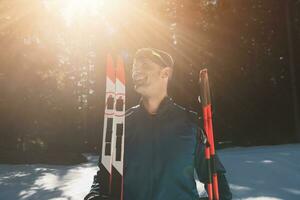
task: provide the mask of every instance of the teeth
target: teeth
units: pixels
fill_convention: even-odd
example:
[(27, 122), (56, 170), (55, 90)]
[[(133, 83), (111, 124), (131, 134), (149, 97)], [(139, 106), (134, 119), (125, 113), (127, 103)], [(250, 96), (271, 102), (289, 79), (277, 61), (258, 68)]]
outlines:
[(143, 80), (147, 77), (141, 76), (139, 77), (135, 77), (134, 80), (137, 81)]
[(133, 80), (137, 80), (138, 81), (146, 78), (146, 77), (143, 73), (139, 72), (133, 72), (133, 77), (132, 75)]
[(137, 81), (145, 79), (143, 78), (136, 78), (135, 80)]

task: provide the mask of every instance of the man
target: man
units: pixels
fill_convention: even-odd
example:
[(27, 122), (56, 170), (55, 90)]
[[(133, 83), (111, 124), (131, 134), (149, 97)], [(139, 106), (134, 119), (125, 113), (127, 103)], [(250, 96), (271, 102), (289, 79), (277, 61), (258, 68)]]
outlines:
[[(198, 200), (199, 196), (197, 192), (195, 181), (195, 173), (201, 182), (205, 183), (208, 178), (204, 154), (204, 145), (200, 140), (202, 134), (198, 125), (196, 115), (173, 103), (169, 97), (167, 91), (168, 83), (172, 76), (174, 62), (171, 56), (167, 53), (163, 51), (151, 48), (144, 48), (137, 51), (134, 58), (132, 73), (135, 89), (142, 97), (139, 105), (128, 110), (126, 114), (124, 169), (124, 200)], [(216, 167), (218, 172), (220, 200), (225, 200), (233, 198), (224, 174), (225, 169), (217, 158)], [(100, 192), (101, 184), (99, 181), (99, 171), (97, 172), (90, 192), (85, 198), (85, 200), (98, 200), (107, 199)]]

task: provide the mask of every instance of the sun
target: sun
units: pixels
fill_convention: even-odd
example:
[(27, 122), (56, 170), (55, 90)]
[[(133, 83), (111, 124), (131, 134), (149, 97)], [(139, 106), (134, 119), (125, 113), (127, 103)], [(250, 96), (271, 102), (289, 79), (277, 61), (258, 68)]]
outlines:
[(67, 25), (71, 25), (75, 20), (80, 18), (80, 19), (91, 16), (95, 16), (99, 15), (100, 10), (103, 6), (103, 0), (102, 1), (98, 0), (62, 0), (64, 1), (60, 1), (60, 10), (61, 14)]
[(59, 1), (60, 13), (67, 26), (70, 26), (74, 21), (78, 20), (82, 20), (85, 18), (92, 16), (96, 16), (100, 14), (101, 8), (103, 8), (104, 2), (104, 0), (62, 0), (64, 1)]
[(114, 15), (116, 10), (126, 7), (126, 3), (128, 6), (128, 0), (44, 0), (44, 4), (54, 12), (59, 12), (59, 13), (66, 24), (68, 26), (72, 25), (74, 22), (79, 21), (84, 21), (84, 20), (89, 18), (90, 17), (102, 17), (105, 15)]

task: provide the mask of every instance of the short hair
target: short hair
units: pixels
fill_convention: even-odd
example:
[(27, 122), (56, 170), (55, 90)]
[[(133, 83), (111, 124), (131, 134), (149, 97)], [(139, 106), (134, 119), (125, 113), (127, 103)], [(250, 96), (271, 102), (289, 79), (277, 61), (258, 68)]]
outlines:
[(171, 55), (168, 53), (164, 51), (158, 49), (152, 48), (140, 48), (142, 49), (138, 49), (136, 53), (135, 52), (134, 60), (140, 60), (147, 59), (162, 67), (169, 67), (173, 68), (174, 66), (174, 61)]

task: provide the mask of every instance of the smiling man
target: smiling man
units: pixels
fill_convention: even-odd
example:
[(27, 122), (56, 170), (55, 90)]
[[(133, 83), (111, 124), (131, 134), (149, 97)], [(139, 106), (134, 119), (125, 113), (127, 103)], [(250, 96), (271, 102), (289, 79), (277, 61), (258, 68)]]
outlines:
[[(199, 196), (196, 188), (195, 177), (196, 174), (201, 182), (206, 183), (208, 175), (204, 155), (205, 144), (201, 140), (204, 136), (199, 126), (197, 115), (175, 104), (168, 96), (167, 88), (173, 72), (174, 62), (171, 56), (167, 53), (158, 49), (148, 48), (138, 49), (135, 55), (132, 71), (132, 76), (136, 91), (141, 95), (140, 104), (130, 109), (126, 112), (126, 117), (124, 167), (124, 200), (198, 200)], [(225, 175), (225, 169), (217, 158), (216, 167), (218, 172), (220, 200), (225, 200), (233, 198), (232, 197)], [(85, 200), (94, 200), (111, 199), (101, 194), (99, 178), (100, 173), (98, 171), (90, 192), (85, 198)]]

